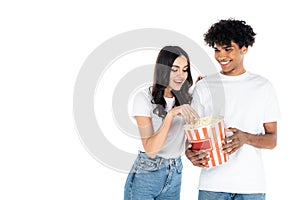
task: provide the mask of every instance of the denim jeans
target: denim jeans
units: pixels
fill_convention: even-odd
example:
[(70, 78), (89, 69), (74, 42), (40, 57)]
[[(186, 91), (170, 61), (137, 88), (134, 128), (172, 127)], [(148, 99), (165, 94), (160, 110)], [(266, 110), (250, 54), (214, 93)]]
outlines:
[(198, 196), (198, 200), (265, 200), (265, 193), (244, 194), (236, 193), (217, 192), (201, 190), (199, 190)]
[(124, 200), (180, 200), (180, 195), (182, 172), (182, 165), (181, 158), (173, 159), (165, 159), (157, 156), (153, 158), (148, 157), (145, 152), (139, 152), (138, 156), (134, 163), (125, 183)]

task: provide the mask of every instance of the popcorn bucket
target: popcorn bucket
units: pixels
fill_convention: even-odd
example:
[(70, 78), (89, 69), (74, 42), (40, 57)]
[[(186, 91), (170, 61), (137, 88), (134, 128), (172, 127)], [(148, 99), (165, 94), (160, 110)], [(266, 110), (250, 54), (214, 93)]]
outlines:
[(184, 130), (189, 142), (193, 145), (192, 149), (203, 150), (208, 151), (210, 158), (208, 162), (208, 167), (214, 167), (223, 164), (229, 160), (228, 154), (222, 151), (222, 142), (225, 138), (226, 133), (224, 123), (224, 118), (221, 116), (211, 116), (202, 118), (193, 124), (188, 124), (184, 125)]

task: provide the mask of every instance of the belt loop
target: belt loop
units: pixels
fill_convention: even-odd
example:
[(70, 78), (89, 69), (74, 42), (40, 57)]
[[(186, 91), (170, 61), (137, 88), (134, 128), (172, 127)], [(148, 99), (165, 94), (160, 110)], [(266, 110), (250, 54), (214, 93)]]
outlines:
[(180, 158), (173, 159), (175, 160), (175, 165), (177, 170), (179, 170), (179, 166)]
[(141, 157), (141, 153), (142, 153), (139, 149), (138, 151), (138, 156)]
[(158, 158), (160, 159), (159, 164), (159, 168), (161, 166), (164, 159), (162, 157)]
[(169, 160), (169, 164), (171, 168), (174, 166), (174, 163), (176, 168), (176, 163), (175, 159), (171, 158)]

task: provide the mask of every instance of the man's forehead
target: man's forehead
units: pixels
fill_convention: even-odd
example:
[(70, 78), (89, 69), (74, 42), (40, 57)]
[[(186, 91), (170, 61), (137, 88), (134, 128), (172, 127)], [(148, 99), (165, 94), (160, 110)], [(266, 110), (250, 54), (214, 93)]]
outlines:
[(225, 48), (237, 46), (239, 45), (233, 41), (232, 41), (228, 43), (216, 43), (214, 44), (214, 48)]
[(214, 48), (223, 48), (232, 47), (232, 44), (216, 44), (215, 43)]

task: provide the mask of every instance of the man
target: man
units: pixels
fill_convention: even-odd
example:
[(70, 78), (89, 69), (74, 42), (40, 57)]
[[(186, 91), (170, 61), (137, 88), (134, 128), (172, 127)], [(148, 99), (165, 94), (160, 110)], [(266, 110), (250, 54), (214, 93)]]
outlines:
[(229, 154), (229, 159), (226, 163), (209, 169), (205, 164), (206, 160), (201, 158), (201, 152), (187, 149), (186, 154), (189, 160), (196, 166), (202, 167), (199, 184), (199, 189), (198, 200), (220, 200), (235, 199), (252, 200), (265, 199), (265, 179), (261, 149), (272, 149), (276, 146), (277, 138), (277, 121), (279, 118), (279, 108), (274, 90), (270, 82), (261, 76), (251, 73), (244, 68), (243, 62), (249, 46), (253, 45), (255, 41), (255, 34), (252, 28), (243, 21), (232, 19), (221, 20), (211, 26), (207, 33), (204, 34), (204, 39), (207, 44), (215, 50), (214, 57), (221, 67), (220, 73), (213, 75), (207, 77), (197, 83), (194, 90), (192, 106), (196, 109), (201, 117), (213, 115), (223, 115), (227, 129), (232, 135), (225, 138), (223, 147), (223, 151)]

